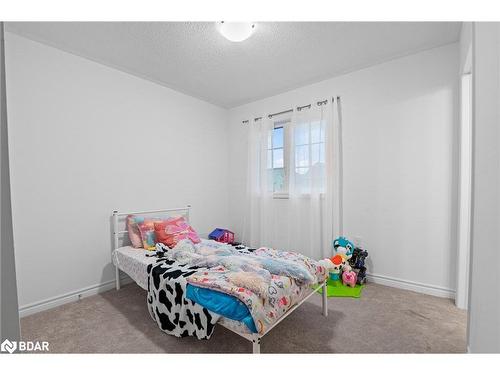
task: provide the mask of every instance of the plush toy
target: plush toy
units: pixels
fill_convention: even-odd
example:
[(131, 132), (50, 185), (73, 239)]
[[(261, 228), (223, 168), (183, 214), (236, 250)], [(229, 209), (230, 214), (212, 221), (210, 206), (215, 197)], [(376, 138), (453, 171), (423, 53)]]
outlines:
[(357, 275), (357, 284), (362, 285), (365, 283), (366, 283), (366, 266), (365, 268), (364, 266), (359, 269), (354, 269)]
[(331, 259), (326, 258), (319, 261), (318, 262), (319, 265), (325, 268), (326, 271), (333, 269), (333, 263)]
[(352, 257), (349, 259), (349, 263), (353, 268), (358, 269), (359, 269), (365, 266), (365, 261), (368, 256), (368, 252), (360, 248), (355, 248), (353, 251)]
[(344, 237), (338, 237), (338, 238), (334, 240), (333, 245), (335, 252), (335, 254), (339, 254), (340, 255), (346, 260), (350, 259), (353, 253), (353, 251), (355, 247), (353, 243)]
[(366, 282), (366, 270), (365, 261), (368, 256), (368, 252), (360, 248), (355, 248), (353, 252), (352, 256), (349, 260), (349, 263), (357, 275), (357, 282), (360, 286)]
[(323, 259), (319, 261), (318, 262), (318, 272), (323, 275), (327, 275), (333, 270), (334, 266), (333, 261), (332, 263), (331, 259)]
[(345, 262), (347, 263), (342, 267), (342, 272), (348, 272), (352, 271), (352, 267), (348, 264), (350, 263)]
[(356, 287), (357, 275), (354, 271), (344, 271), (342, 274), (342, 279), (343, 285), (348, 285), (351, 287)]
[(344, 260), (341, 255), (336, 255), (330, 259), (333, 264), (333, 268), (330, 271), (330, 278), (333, 282), (340, 279), (340, 273), (343, 266)]

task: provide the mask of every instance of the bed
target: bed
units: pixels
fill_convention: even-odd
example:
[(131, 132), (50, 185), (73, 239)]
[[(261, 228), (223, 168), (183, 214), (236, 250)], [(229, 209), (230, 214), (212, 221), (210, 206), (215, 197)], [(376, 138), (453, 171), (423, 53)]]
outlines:
[[(112, 233), (113, 237), (112, 256), (112, 261), (115, 267), (116, 273), (116, 289), (120, 290), (120, 270), (128, 275), (136, 284), (149, 293), (148, 288), (148, 279), (151, 268), (159, 259), (151, 256), (152, 252), (147, 250), (134, 248), (128, 244), (128, 232), (126, 228), (125, 220), (128, 215), (156, 215), (160, 214), (175, 215), (183, 215), (189, 222), (189, 218), (191, 206), (184, 207), (143, 211), (125, 212), (113, 211), (112, 218)], [(322, 312), (323, 316), (327, 316), (328, 312), (326, 292), (326, 279), (313, 288), (309, 286), (300, 289), (300, 293), (286, 309), (283, 314), (264, 330), (257, 332), (253, 331), (242, 321), (235, 320), (222, 316), (217, 320), (217, 324), (220, 325), (251, 342), (254, 355), (260, 352), (261, 339), (273, 328), (282, 321), (310, 297), (322, 288)]]

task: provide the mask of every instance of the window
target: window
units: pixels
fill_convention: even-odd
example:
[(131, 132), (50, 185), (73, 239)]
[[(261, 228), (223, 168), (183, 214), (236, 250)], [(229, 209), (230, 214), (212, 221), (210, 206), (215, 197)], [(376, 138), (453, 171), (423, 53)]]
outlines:
[(272, 191), (275, 193), (286, 193), (286, 184), (287, 178), (285, 170), (285, 159), (286, 155), (285, 140), (285, 125), (290, 122), (290, 119), (287, 120), (275, 122), (272, 130), (269, 135), (268, 142), (268, 148), (267, 167), (270, 172), (270, 179), (272, 182)]
[[(305, 121), (299, 122), (291, 129), (291, 118), (274, 122), (273, 128), (268, 135), (267, 162), (269, 180), (269, 189), (278, 197), (286, 197), (288, 190), (288, 182), (291, 176), (296, 191), (303, 194), (311, 193), (311, 187), (314, 181), (315, 188), (324, 193), (325, 167), (325, 126), (324, 121)], [(287, 141), (290, 131), (293, 138), (292, 142)], [(293, 153), (289, 152), (290, 142), (294, 148)], [(292, 156), (294, 160), (289, 160)]]
[(305, 193), (309, 192), (312, 181), (316, 181), (314, 185), (324, 192), (324, 175), (325, 153), (325, 131), (324, 122), (320, 121), (312, 121), (310, 122), (300, 122), (294, 129), (294, 138), (295, 150), (294, 154), (295, 158), (294, 163), (295, 171), (295, 186), (297, 191)]

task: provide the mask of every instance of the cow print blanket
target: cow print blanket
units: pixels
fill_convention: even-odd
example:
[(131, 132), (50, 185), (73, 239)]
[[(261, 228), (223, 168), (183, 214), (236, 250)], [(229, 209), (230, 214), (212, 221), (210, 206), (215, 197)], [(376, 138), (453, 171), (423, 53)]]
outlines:
[(175, 261), (166, 259), (159, 259), (156, 263), (148, 265), (148, 290), (147, 301), (150, 314), (153, 319), (158, 325), (163, 332), (179, 337), (194, 336), (200, 339), (209, 339), (220, 316), (217, 314), (190, 300), (185, 298), (186, 295), (187, 277), (203, 269), (195, 266), (182, 265)]

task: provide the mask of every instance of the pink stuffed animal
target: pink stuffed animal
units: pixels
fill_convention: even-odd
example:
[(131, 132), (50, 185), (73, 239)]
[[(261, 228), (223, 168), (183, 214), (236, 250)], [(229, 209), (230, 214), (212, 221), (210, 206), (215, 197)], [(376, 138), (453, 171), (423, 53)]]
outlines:
[(350, 287), (354, 287), (356, 286), (357, 276), (355, 272), (353, 271), (344, 271), (342, 275), (343, 286), (344, 285), (349, 285)]

